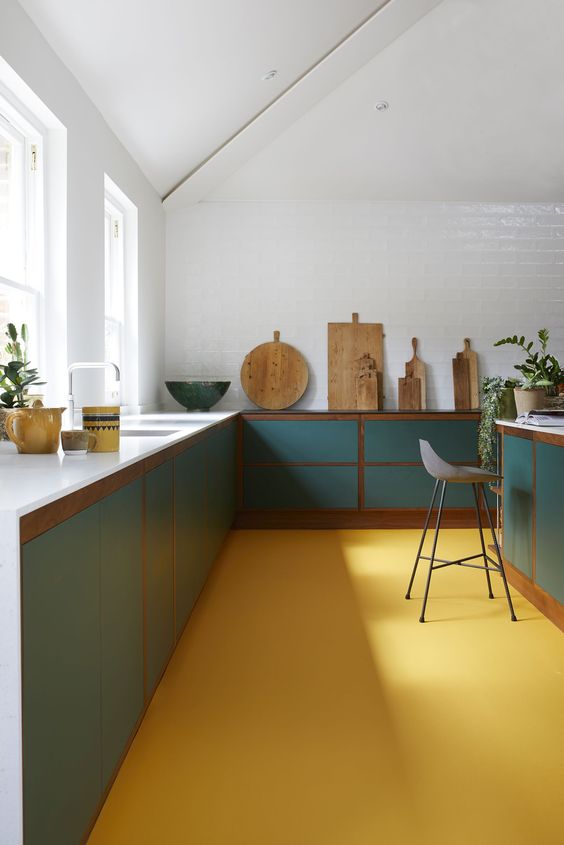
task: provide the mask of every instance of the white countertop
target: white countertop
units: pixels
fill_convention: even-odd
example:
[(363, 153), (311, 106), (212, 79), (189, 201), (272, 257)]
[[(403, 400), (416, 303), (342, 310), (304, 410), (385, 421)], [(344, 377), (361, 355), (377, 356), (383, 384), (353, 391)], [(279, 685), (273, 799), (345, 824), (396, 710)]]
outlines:
[(496, 424), (508, 427), (526, 430), (539, 433), (543, 433), (561, 436), (564, 443), (564, 427), (554, 426), (541, 426), (522, 424), (511, 421), (498, 419), (500, 420), (496, 420)]
[(121, 430), (136, 430), (163, 431), (162, 436), (125, 436), (120, 438), (120, 451), (112, 453), (90, 453), (84, 456), (65, 456), (61, 449), (57, 454), (45, 455), (19, 455), (13, 443), (3, 442), (0, 447), (0, 513), (10, 513), (19, 517), (112, 474), (171, 445), (187, 439), (217, 423), (235, 416), (238, 412), (210, 413), (192, 413), (180, 412), (121, 417)]

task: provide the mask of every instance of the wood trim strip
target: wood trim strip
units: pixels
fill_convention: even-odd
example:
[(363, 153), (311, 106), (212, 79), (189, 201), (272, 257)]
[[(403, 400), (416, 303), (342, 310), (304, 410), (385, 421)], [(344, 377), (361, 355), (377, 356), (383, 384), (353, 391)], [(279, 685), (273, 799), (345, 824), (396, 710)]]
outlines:
[(534, 440), (534, 434), (531, 430), (525, 429), (520, 429), (503, 425), (498, 423), (497, 426), (498, 431), (502, 432), (504, 435), (508, 435), (530, 440)]
[(533, 432), (533, 438), (535, 442), (539, 442), (557, 446), (564, 447), (564, 435), (560, 434), (543, 432)]
[(365, 462), (364, 459), (365, 452), (364, 437), (365, 436), (364, 421), (363, 417), (361, 416), (358, 422), (358, 497), (358, 510), (360, 511), (364, 510), (365, 504), (365, 494), (364, 471)]
[[(356, 509), (296, 510), (262, 510), (242, 509), (235, 514), (234, 529), (291, 529), (295, 528), (316, 529), (369, 528), (423, 528), (428, 509), (422, 508), (413, 509)], [(444, 510), (442, 523), (444, 527), (460, 528), (477, 527), (474, 508), (448, 508)], [(496, 511), (491, 511), (493, 519)]]
[(244, 469), (251, 468), (293, 467), (299, 467), (303, 466), (308, 467), (320, 467), (357, 466), (357, 462), (337, 462), (323, 461), (319, 462), (315, 461), (299, 461), (285, 462), (282, 461), (278, 462), (251, 462), (244, 464)]
[(516, 568), (504, 558), (504, 564), (508, 582), (544, 615), (560, 629), (564, 632), (564, 606)]
[(480, 411), (468, 412), (445, 411), (444, 412), (396, 413), (364, 414), (362, 415), (365, 421), (415, 420), (429, 420), (434, 421), (458, 419), (459, 420), (479, 420), (481, 416)]
[(144, 474), (143, 461), (139, 461), (102, 479), (52, 502), (25, 515), (20, 518), (20, 544), (26, 543), (115, 492)]
[(235, 499), (237, 508), (243, 507), (244, 499), (243, 473), (244, 459), (244, 425), (242, 417), (240, 415), (237, 419), (236, 446), (236, 467), (235, 471), (236, 483), (236, 494)]

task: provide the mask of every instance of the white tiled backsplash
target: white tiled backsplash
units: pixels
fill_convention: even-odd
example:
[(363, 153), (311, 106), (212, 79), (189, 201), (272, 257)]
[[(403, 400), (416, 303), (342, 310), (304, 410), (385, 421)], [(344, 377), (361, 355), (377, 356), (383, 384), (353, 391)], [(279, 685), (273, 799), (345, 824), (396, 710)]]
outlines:
[(492, 348), (493, 341), (513, 332), (533, 337), (545, 325), (551, 330), (551, 349), (564, 360), (564, 203), (483, 204), (471, 203), (289, 202), (201, 203), (167, 215), (167, 378), (218, 376), (231, 379), (232, 387), (216, 409), (251, 407), (240, 385), (239, 374), (244, 355), (258, 344), (272, 339), (272, 331), (280, 329), (281, 339), (297, 347), (309, 363), (310, 381), (305, 395), (295, 408), (327, 408), (327, 321), (349, 321), (354, 310), (362, 321), (384, 323), (385, 407), (397, 408), (397, 377), (404, 375), (404, 362), (411, 357), (411, 336), (419, 338), (419, 355), (427, 365), (428, 408), (453, 408), (451, 360), (467, 335), (479, 357), (480, 375), (512, 375), (518, 351), (510, 347)]

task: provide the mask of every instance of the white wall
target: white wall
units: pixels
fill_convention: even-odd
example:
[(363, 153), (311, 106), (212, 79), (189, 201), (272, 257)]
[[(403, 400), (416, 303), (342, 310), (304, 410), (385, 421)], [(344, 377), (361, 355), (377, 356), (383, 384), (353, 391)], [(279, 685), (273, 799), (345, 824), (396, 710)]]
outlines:
[(386, 407), (397, 407), (397, 380), (411, 354), (411, 336), (420, 338), (420, 355), (427, 364), (428, 408), (453, 408), (451, 359), (463, 346), (463, 338), (468, 335), (479, 355), (480, 375), (516, 375), (511, 366), (519, 359), (511, 348), (492, 349), (492, 343), (501, 336), (516, 332), (532, 336), (544, 325), (552, 331), (552, 351), (564, 361), (564, 204), (392, 203), (364, 202), (208, 202), (167, 214), (167, 334), (166, 369), (168, 378), (209, 375), (227, 377), (234, 383), (218, 408), (250, 407), (240, 385), (239, 372), (245, 354), (257, 344), (271, 339), (274, 328), (305, 355), (310, 369), (310, 386), (297, 408), (325, 408), (327, 404), (327, 321), (349, 320), (353, 311), (359, 311), (361, 321), (384, 322), (385, 336)]
[(68, 239), (67, 283), (68, 287), (68, 361), (104, 359), (104, 172), (108, 174), (139, 209), (139, 336), (140, 340), (139, 381), (139, 403), (150, 406), (158, 401), (162, 383), (164, 343), (164, 217), (160, 199), (137, 165), (118, 141), (77, 82), (51, 49), (16, 0), (1, 0), (0, 54), (67, 128), (67, 163)]

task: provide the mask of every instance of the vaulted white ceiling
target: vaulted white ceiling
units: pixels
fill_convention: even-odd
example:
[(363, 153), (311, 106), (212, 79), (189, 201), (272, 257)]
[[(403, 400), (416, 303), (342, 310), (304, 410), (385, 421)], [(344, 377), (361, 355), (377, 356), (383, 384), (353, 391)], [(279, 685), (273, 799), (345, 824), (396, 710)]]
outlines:
[[(465, 201), (563, 201), (564, 195), (564, 0), (444, 0), (355, 74), (342, 83), (210, 194), (208, 198), (228, 200), (269, 199), (460, 200)], [(383, 113), (374, 112), (374, 103), (381, 99), (389, 101), (390, 109)]]
[[(277, 199), (505, 200), (562, 200), (564, 196), (564, 50), (560, 47), (564, 23), (564, 0), (283, 0), (163, 0), (158, 4), (145, 0), (19, 0), (136, 160), (171, 209), (204, 198), (222, 200)], [(388, 112), (374, 112), (374, 102), (383, 99), (391, 103)], [(270, 68), (279, 70), (274, 80), (265, 83), (261, 78)]]
[[(144, 0), (19, 0), (27, 12), (77, 79), (157, 190), (164, 195), (387, 0), (162, 0), (155, 2)], [(273, 68), (279, 71), (274, 80), (265, 83), (261, 77)]]

